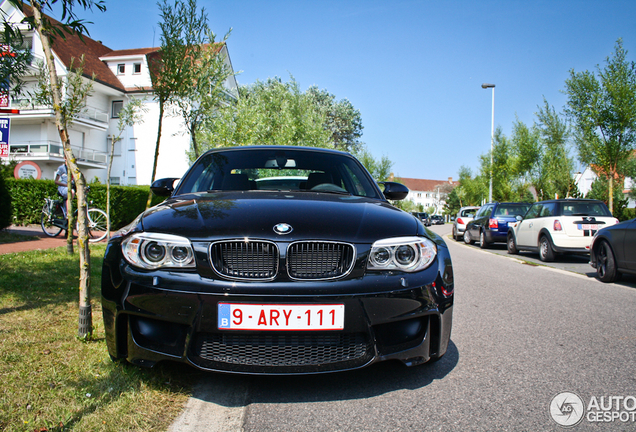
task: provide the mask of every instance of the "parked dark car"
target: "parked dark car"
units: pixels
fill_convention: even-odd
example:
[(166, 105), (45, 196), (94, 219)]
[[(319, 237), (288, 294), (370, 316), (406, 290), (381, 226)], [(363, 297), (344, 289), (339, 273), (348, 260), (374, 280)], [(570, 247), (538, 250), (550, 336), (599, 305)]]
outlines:
[(463, 238), (466, 244), (471, 244), (476, 241), (479, 241), (481, 247), (486, 248), (493, 243), (507, 243), (508, 224), (516, 222), (516, 216), (523, 216), (531, 205), (528, 203), (506, 202), (494, 202), (483, 205), (478, 211), (472, 221), (468, 222)]
[(430, 226), (432, 225), (432, 221), (431, 217), (428, 213), (424, 212), (412, 212), (413, 215), (421, 221), (424, 226)]
[(597, 270), (597, 277), (604, 282), (612, 282), (620, 279), (622, 274), (636, 274), (636, 219), (632, 219), (602, 229), (597, 232), (592, 242), (590, 253), (590, 265)]
[[(204, 370), (254, 374), (305, 374), (357, 369), (384, 360), (398, 360), (410, 366), (441, 358), (447, 349), (451, 332), (454, 284), (451, 257), (443, 239), (423, 227), (413, 216), (394, 207), (387, 201), (405, 199), (409, 189), (399, 183), (385, 182), (382, 191), (362, 165), (348, 153), (314, 148), (261, 146), (211, 150), (200, 157), (173, 189), (175, 178), (154, 181), (152, 191), (169, 199), (143, 213), (109, 240), (103, 263), (101, 287), (106, 341), (110, 357), (149, 367), (163, 360), (179, 361)], [(294, 177), (286, 182), (280, 179), (285, 176)]]
[(442, 225), (445, 223), (444, 218), (442, 215), (433, 215), (432, 217), (431, 215), (431, 220), (432, 224), (438, 225)]

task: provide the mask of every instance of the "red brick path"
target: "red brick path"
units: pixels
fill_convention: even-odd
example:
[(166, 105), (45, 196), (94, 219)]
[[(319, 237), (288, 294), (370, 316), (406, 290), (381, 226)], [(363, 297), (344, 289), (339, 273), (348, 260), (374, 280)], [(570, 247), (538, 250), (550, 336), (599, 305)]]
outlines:
[(26, 241), (4, 244), (0, 244), (0, 254), (29, 251), (32, 250), (45, 249), (66, 246), (66, 237), (63, 236), (64, 232), (63, 232), (58, 236), (53, 238), (45, 235), (40, 227), (33, 225), (35, 226), (22, 227), (14, 226), (8, 227), (5, 231), (12, 233), (30, 236), (38, 236), (37, 240)]

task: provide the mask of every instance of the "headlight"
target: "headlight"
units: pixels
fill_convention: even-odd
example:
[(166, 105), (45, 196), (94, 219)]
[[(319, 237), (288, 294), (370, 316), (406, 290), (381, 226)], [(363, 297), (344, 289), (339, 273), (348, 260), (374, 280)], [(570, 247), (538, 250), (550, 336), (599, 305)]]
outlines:
[(399, 270), (409, 272), (414, 272), (422, 270), (429, 266), (435, 258), (437, 251), (435, 243), (426, 238), (416, 237), (400, 237), (376, 241), (371, 248), (369, 259), (367, 266), (367, 270)]
[(156, 269), (166, 267), (191, 268), (195, 267), (194, 255), (192, 247), (189, 240), (183, 237), (167, 234), (149, 233), (136, 233), (125, 239), (122, 243), (122, 252), (124, 257), (130, 264), (147, 269)]

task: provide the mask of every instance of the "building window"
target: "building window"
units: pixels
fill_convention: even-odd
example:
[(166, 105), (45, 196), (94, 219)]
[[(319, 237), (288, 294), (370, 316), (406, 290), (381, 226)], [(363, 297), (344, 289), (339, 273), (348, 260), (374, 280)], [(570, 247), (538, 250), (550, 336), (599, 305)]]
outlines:
[(120, 75), (124, 75), (125, 73), (125, 64), (118, 64), (117, 67), (117, 74)]
[(110, 184), (113, 185), (120, 185), (120, 177), (110, 177)]
[(133, 66), (133, 73), (136, 74), (140, 74), (141, 72), (141, 63), (134, 63)]
[(113, 150), (113, 156), (121, 156), (121, 140), (116, 141), (112, 147), (112, 137), (109, 136), (107, 139), (107, 150), (110, 154), (111, 147)]
[(112, 104), (112, 114), (111, 118), (119, 118), (119, 112), (122, 110), (123, 106), (123, 101), (113, 101)]

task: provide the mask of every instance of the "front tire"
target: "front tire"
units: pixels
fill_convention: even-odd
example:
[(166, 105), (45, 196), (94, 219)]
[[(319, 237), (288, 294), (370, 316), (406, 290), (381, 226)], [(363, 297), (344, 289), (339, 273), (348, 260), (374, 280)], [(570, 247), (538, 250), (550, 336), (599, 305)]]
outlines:
[(620, 274), (617, 270), (614, 254), (609, 243), (605, 241), (602, 241), (597, 252), (597, 277), (603, 282), (613, 282), (617, 280)]
[(540, 239), (539, 244), (539, 256), (541, 261), (546, 262), (550, 262), (554, 261), (555, 255), (551, 243), (549, 239), (546, 235), (542, 235)]
[(64, 220), (64, 216), (62, 212), (56, 204), (53, 210), (50, 214), (49, 211), (48, 206), (49, 205), (45, 204), (42, 210), (41, 219), (41, 227), (45, 235), (51, 237), (55, 237), (59, 235), (62, 230), (62, 228), (53, 224), (53, 220), (56, 219)]
[(515, 243), (514, 235), (511, 233), (508, 234), (507, 243), (507, 250), (509, 254), (518, 254), (518, 250), (516, 246), (516, 241)]
[(107, 236), (108, 226), (108, 219), (106, 214), (102, 209), (92, 208), (88, 210), (88, 232), (89, 242), (97, 242), (103, 240)]

